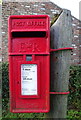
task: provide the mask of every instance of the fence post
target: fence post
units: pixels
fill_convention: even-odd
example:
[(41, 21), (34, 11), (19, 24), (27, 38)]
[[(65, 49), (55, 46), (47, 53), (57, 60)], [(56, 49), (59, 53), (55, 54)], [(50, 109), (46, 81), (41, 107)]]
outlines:
[(0, 120), (2, 119), (2, 62), (1, 61), (2, 57), (1, 53), (2, 54), (1, 48), (2, 46), (2, 35), (1, 31), (2, 33), (1, 29), (2, 23), (1, 17), (2, 19), (2, 9), (1, 0), (0, 3)]
[[(62, 51), (51, 52), (51, 87), (50, 91), (53, 92), (53, 91), (56, 92), (66, 92), (68, 91), (69, 75), (69, 71), (71, 55), (71, 50), (60, 50)], [(51, 48), (53, 49), (57, 49), (62, 48), (71, 47), (72, 43), (71, 44), (72, 38), (72, 29), (71, 16), (71, 12), (68, 10), (64, 9), (63, 11), (55, 23), (52, 25), (51, 30)], [(50, 112), (46, 114), (46, 118), (66, 118), (67, 106), (67, 96), (65, 93), (64, 95), (60, 94), (61, 95), (55, 94), (50, 94), (50, 100), (51, 98), (50, 102), (51, 108)]]

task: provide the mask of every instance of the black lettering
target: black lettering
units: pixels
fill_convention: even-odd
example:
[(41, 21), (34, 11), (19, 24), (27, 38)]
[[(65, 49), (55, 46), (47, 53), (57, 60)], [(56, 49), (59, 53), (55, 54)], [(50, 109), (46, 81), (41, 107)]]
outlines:
[(32, 80), (32, 78), (27, 78), (27, 80)]

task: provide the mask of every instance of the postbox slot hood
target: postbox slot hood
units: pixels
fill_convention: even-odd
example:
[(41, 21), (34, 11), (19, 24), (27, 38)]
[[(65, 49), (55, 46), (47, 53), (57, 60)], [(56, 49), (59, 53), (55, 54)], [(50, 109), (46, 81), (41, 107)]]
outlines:
[(43, 31), (48, 32), (48, 30), (46, 29), (12, 29), (11, 32), (27, 32), (31, 31), (29, 32), (38, 31)]
[(46, 37), (46, 31), (25, 31), (23, 32), (12, 32), (12, 37)]

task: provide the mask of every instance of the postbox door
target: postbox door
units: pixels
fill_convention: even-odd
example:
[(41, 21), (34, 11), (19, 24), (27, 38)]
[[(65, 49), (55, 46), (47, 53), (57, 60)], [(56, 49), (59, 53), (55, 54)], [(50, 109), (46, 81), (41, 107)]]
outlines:
[(49, 87), (50, 81), (49, 83), (50, 75), (50, 54), (49, 49), (50, 51), (49, 30), (49, 18), (47, 15), (29, 16), (31, 15), (27, 16), (11, 16), (9, 20), (9, 68), (10, 88), (10, 106), (11, 112), (18, 113), (44, 112), (48, 112), (50, 107), (49, 92)]

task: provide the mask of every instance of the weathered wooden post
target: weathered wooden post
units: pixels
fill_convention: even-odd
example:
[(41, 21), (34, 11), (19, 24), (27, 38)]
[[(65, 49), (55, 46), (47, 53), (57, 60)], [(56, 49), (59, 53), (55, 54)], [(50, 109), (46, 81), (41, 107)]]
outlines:
[[(54, 49), (58, 49), (60, 50), (52, 51), (51, 54), (51, 89), (50, 96), (51, 100), (50, 102), (51, 106), (51, 110), (50, 112), (46, 114), (46, 118), (64, 118), (66, 117), (67, 107), (67, 97), (68, 91), (69, 75), (69, 71), (70, 63), (71, 53), (70, 46), (71, 48), (72, 33), (71, 18), (71, 14), (69, 10), (65, 10), (65, 8), (55, 23), (52, 25), (51, 30), (51, 48)], [(59, 49), (59, 48), (63, 48), (64, 49)]]
[[(2, 101), (1, 103), (2, 99), (2, 94), (1, 96), (2, 92), (1, 94), (2, 90), (2, 85), (1, 87), (2, 81), (2, 62), (0, 61), (0, 120), (2, 119)], [(1, 2), (0, 0), (0, 58), (1, 60), (2, 55), (1, 57), (2, 51), (1, 53), (2, 40), (1, 28), (2, 24), (1, 19), (2, 14), (1, 16), (2, 12), (2, 9)]]

